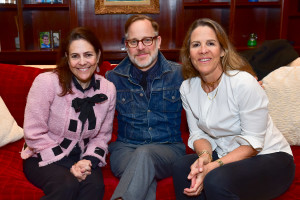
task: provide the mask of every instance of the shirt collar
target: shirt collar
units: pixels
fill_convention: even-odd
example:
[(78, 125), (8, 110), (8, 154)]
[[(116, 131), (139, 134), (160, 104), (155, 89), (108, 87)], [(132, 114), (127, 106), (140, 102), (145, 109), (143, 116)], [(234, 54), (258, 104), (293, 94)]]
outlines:
[(95, 75), (93, 74), (91, 78), (91, 80), (89, 86), (85, 89), (83, 89), (81, 85), (79, 83), (74, 75), (72, 76), (72, 80), (76, 88), (82, 92), (84, 92), (90, 89), (91, 88), (93, 88), (95, 90), (100, 89), (100, 81), (95, 79)]
[(143, 71), (139, 69), (133, 65), (131, 65), (131, 74), (133, 78), (139, 81), (140, 81), (144, 73), (147, 73), (147, 77), (151, 79), (152, 80), (158, 73), (159, 68), (160, 70), (160, 66), (159, 62), (156, 62), (155, 65), (148, 70), (147, 71)]

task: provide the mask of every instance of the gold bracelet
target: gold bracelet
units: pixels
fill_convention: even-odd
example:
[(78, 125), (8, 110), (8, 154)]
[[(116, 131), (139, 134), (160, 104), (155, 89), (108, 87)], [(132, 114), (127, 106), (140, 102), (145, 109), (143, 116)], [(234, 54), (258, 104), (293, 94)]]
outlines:
[(223, 166), (225, 164), (219, 159), (215, 161), (218, 162), (220, 166)]
[(208, 152), (210, 151), (204, 150), (202, 151), (198, 154), (198, 158), (199, 157), (203, 154), (205, 153), (209, 155), (210, 161), (211, 163), (212, 159), (212, 155)]

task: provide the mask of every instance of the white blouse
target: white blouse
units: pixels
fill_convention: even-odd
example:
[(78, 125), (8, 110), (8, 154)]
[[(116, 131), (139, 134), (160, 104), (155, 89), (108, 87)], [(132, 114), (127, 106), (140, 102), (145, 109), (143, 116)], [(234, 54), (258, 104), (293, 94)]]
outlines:
[(230, 77), (224, 73), (218, 86), (215, 90), (207, 94), (201, 87), (201, 79), (197, 77), (186, 80), (182, 83), (180, 90), (183, 106), (186, 112), (190, 135), (188, 142), (188, 146), (194, 150), (193, 144), (196, 140), (205, 139), (210, 142), (213, 152), (215, 149), (220, 158), (242, 145), (250, 145), (261, 154), (265, 154), (282, 151), (292, 155), (291, 149), (285, 138), (275, 126), (268, 112), (268, 99), (266, 93), (252, 75), (246, 72), (230, 71)]

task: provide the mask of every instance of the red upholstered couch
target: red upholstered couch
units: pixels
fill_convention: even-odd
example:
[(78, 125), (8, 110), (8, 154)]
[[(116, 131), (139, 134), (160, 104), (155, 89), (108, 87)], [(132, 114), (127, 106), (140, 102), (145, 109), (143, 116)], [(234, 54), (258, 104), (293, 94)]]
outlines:
[[(13, 199), (20, 200), (35, 200), (39, 199), (43, 196), (43, 192), (28, 182), (23, 173), (22, 168), (22, 160), (20, 157), (20, 151), (25, 140), (21, 139), (21, 140), (6, 145), (0, 148), (0, 199), (3, 200)], [(44, 71), (43, 69), (5, 64), (0, 64), (0, 95), (11, 113), (19, 125), (22, 126), (24, 117), (24, 110), (26, 101), (26, 97), (30, 87), (35, 77), (40, 73)], [(300, 199), (300, 146), (291, 146), (294, 153), (296, 166), (296, 176), (293, 183), (287, 192), (277, 199), (280, 200), (291, 200)], [(172, 182), (172, 177), (158, 181), (157, 194), (157, 200), (174, 200), (175, 198)], [(104, 200), (110, 199), (110, 198), (118, 182), (118, 179), (114, 177), (110, 170), (109, 161), (107, 166), (103, 168), (105, 187), (105, 191)], [(186, 122), (185, 115), (182, 116), (182, 136), (186, 145), (188, 137), (187, 125)], [(112, 68), (109, 63), (105, 62), (101, 69), (102, 75), (107, 70)], [(116, 139), (117, 129), (117, 123), (115, 119), (112, 141)], [(188, 153), (192, 152), (187, 148)]]

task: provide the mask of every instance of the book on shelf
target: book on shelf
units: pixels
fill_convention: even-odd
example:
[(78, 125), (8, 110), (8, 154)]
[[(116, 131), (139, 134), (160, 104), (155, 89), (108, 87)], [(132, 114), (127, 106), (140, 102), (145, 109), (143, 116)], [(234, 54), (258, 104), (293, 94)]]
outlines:
[(16, 4), (16, 0), (0, 0), (0, 4)]
[(33, 4), (38, 3), (55, 4), (62, 4), (63, 2), (63, 0), (32, 0), (32, 2)]
[(279, 0), (248, 0), (248, 2), (279, 2)]

